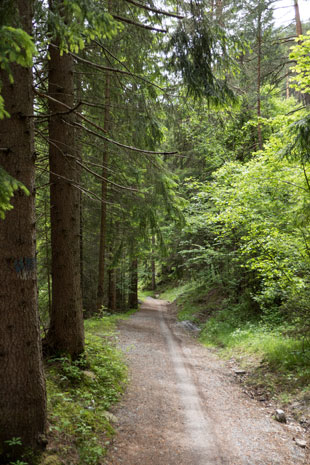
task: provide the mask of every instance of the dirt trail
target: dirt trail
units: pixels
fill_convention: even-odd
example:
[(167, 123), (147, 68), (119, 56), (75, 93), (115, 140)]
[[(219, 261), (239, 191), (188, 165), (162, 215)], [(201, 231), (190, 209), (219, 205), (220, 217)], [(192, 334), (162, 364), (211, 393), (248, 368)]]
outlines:
[(105, 460), (105, 465), (306, 465), (305, 451), (295, 444), (293, 438), (300, 435), (294, 428), (275, 422), (265, 408), (260, 407), (257, 401), (249, 399), (236, 383), (233, 375), (223, 362), (193, 340), (176, 325), (174, 319), (170, 316), (166, 302), (148, 298), (143, 305), (141, 311), (121, 323), (119, 338), (122, 349), (127, 353), (130, 370), (130, 384), (126, 394), (115, 412), (118, 419), (117, 434), (109, 453)]

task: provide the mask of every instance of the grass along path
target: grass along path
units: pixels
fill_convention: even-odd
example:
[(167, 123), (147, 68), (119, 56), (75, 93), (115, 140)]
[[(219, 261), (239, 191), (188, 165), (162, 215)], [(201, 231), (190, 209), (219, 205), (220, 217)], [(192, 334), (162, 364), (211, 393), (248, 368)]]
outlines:
[(85, 359), (76, 364), (65, 357), (50, 359), (46, 365), (46, 371), (48, 395), (48, 413), (49, 421), (48, 444), (47, 449), (39, 465), (99, 465), (114, 433), (113, 421), (114, 417), (109, 411), (110, 407), (118, 401), (127, 381), (127, 369), (123, 360), (123, 355), (117, 347), (117, 334), (115, 330), (115, 324), (121, 318), (127, 318), (129, 315), (117, 315), (91, 319), (85, 322), (86, 340), (86, 348)]
[(119, 420), (117, 434), (104, 462), (105, 465), (193, 465), (305, 465), (305, 451), (297, 445), (294, 438), (303, 438), (302, 433), (290, 429), (289, 425), (282, 425), (274, 420), (270, 411), (245, 395), (224, 362), (188, 335), (175, 320), (174, 309), (165, 302), (157, 299), (147, 298), (140, 311), (128, 320), (120, 323), (120, 346), (126, 351), (130, 372), (130, 382), (126, 393), (115, 412)]
[(240, 308), (238, 313), (227, 304), (216, 289), (207, 292), (191, 283), (174, 288), (167, 289), (161, 294), (161, 298), (169, 296), (171, 302), (175, 295), (179, 320), (191, 320), (200, 327), (199, 341), (206, 346), (215, 350), (219, 356), (231, 362), (232, 366), (238, 366), (246, 371), (241, 380), (256, 398), (274, 401), (278, 406), (288, 410), (293, 418), (301, 423), (303, 427), (310, 429), (310, 341), (303, 338), (298, 338), (294, 335), (293, 328), (282, 323), (265, 320), (249, 319), (244, 309)]

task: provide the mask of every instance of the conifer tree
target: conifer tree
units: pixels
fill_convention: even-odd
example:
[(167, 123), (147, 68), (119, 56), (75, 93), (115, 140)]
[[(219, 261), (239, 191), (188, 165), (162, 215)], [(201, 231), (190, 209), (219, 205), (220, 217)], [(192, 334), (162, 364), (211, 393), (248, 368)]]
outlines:
[[(45, 343), (45, 348), (50, 352), (61, 352), (66, 353), (75, 358), (84, 351), (84, 334), (82, 304), (80, 268), (80, 194), (78, 189), (79, 181), (79, 168), (76, 162), (77, 154), (77, 146), (75, 138), (74, 119), (74, 113), (69, 110), (74, 108), (74, 67), (72, 54), (61, 51), (60, 37), (56, 36), (50, 45), (49, 50), (50, 57), (48, 78), (49, 82), (49, 144), (50, 178), (52, 273), (52, 305), (49, 331)], [(57, 0), (50, 0), (51, 13), (62, 15), (63, 3)], [(63, 21), (70, 21), (69, 17)]]
[[(14, 178), (25, 186), (17, 190), (12, 200), (13, 209), (7, 212), (6, 218), (0, 220), (0, 314), (1, 318), (0, 347), (0, 463), (12, 462), (15, 455), (19, 456), (25, 448), (37, 449), (42, 447), (46, 421), (46, 398), (37, 307), (36, 244), (36, 224), (34, 199), (35, 189), (34, 182), (35, 178), (34, 163), (35, 159), (34, 146), (32, 75), (31, 51), (22, 48), (20, 57), (15, 59), (25, 66), (15, 63), (10, 66), (10, 78), (3, 68), (0, 73), (5, 110), (9, 115), (0, 120), (0, 165)], [(16, 0), (10, 4), (5, 16), (7, 26), (15, 28), (19, 35), (32, 34), (33, 2), (26, 0)], [(12, 446), (12, 438), (19, 438), (21, 446)]]

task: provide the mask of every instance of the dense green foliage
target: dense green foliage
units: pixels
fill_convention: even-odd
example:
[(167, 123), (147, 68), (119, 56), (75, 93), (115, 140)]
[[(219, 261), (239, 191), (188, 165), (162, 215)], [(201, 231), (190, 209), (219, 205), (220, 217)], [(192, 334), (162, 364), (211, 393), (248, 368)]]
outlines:
[[(36, 49), (31, 37), (22, 29), (18, 27), (19, 25), (18, 15), (16, 13), (13, 3), (6, 0), (2, 2), (0, 9), (0, 69), (5, 71), (11, 83), (13, 83), (13, 78), (11, 70), (11, 64), (16, 63), (25, 67), (31, 66), (33, 56), (36, 52)], [(5, 109), (5, 105), (1, 93), (2, 84), (0, 79), (0, 119), (10, 116)], [(16, 23), (16, 27), (8, 26), (8, 24), (12, 24)]]
[(10, 202), (11, 199), (14, 194), (14, 192), (20, 189), (26, 194), (29, 193), (25, 186), (21, 183), (13, 178), (0, 166), (0, 218), (3, 219), (5, 218), (5, 212), (13, 208)]
[[(64, 179), (80, 192), (81, 283), (85, 316), (89, 317), (102, 311), (121, 312), (130, 306), (130, 294), (136, 292), (137, 276), (147, 295), (151, 286), (175, 283), (177, 287), (162, 294), (171, 301), (177, 298), (181, 307), (180, 318), (192, 320), (202, 327), (201, 338), (205, 343), (225, 347), (229, 355), (235, 350), (251, 356), (256, 354), (287, 381), (293, 379), (303, 387), (309, 382), (310, 280), (310, 157), (309, 68), (309, 32), (294, 40), (294, 26), (276, 27), (273, 18), (273, 2), (265, 0), (177, 2), (170, 0), (165, 7), (185, 16), (178, 21), (121, 0), (100, 2), (93, 0), (55, 0), (49, 4), (35, 1), (34, 40), (21, 29), (6, 26), (15, 12), (8, 1), (3, 2), (0, 30), (0, 66), (10, 81), (12, 65), (33, 66), (35, 98), (33, 120), (35, 124), (38, 291), (42, 333), (48, 329), (51, 309), (51, 237), (48, 146), (58, 142), (49, 140), (49, 102), (48, 73), (51, 47), (58, 49), (61, 56), (69, 54), (74, 65), (74, 106), (52, 116), (74, 114), (74, 119), (63, 122), (74, 127), (75, 153), (79, 180)], [(107, 410), (119, 397), (125, 377), (125, 370), (108, 329), (107, 319), (87, 321), (87, 349), (85, 357), (75, 363), (61, 354), (48, 363), (50, 434), (57, 446), (68, 440), (67, 456), (73, 455), (73, 463), (95, 464), (104, 450), (104, 445), (112, 431)], [(11, 209), (10, 200), (23, 187), (0, 168), (0, 219)], [(99, 243), (104, 249), (103, 305), (97, 306)], [(0, 95), (0, 119), (9, 116)], [(157, 33), (159, 27), (167, 28), (168, 34)]]
[[(161, 229), (167, 245), (167, 256), (158, 258), (160, 290), (169, 282), (176, 287), (160, 294), (169, 300), (177, 299), (180, 319), (192, 320), (202, 328), (200, 339), (205, 343), (221, 347), (225, 356), (239, 356), (243, 364), (252, 370), (254, 383), (265, 383), (271, 393), (306, 388), (309, 382), (310, 281), (309, 216), (310, 177), (309, 166), (309, 106), (303, 106), (309, 92), (309, 33), (293, 41), (284, 37), (292, 29), (276, 28), (272, 20), (271, 3), (262, 2), (245, 2), (241, 14), (245, 18), (241, 28), (246, 40), (243, 52), (235, 57), (240, 72), (226, 81), (236, 92), (238, 100), (233, 107), (212, 108), (205, 97), (198, 102), (191, 99), (185, 90), (176, 98), (177, 108), (167, 121), (169, 132), (168, 140), (176, 145), (183, 157), (169, 162), (169, 167), (180, 176), (179, 191), (187, 203), (184, 209), (185, 225), (180, 229), (167, 224)], [(225, 4), (220, 25), (235, 27), (233, 12)], [(291, 68), (286, 67), (288, 57), (294, 61)]]
[(75, 364), (65, 357), (47, 360), (47, 384), (49, 399), (50, 434), (53, 439), (53, 446), (58, 457), (66, 463), (77, 458), (78, 464), (95, 465), (103, 454), (113, 433), (113, 415), (108, 412), (110, 406), (118, 400), (126, 382), (126, 369), (120, 352), (116, 347), (114, 328), (115, 318), (104, 317), (99, 319), (88, 320), (86, 326), (86, 350), (84, 359)]
[(306, 35), (299, 37), (299, 44), (293, 47), (290, 55), (290, 59), (296, 60), (296, 65), (292, 69), (297, 74), (292, 77), (292, 84), (295, 89), (304, 93), (310, 93), (310, 59), (309, 55), (310, 49), (310, 30)]

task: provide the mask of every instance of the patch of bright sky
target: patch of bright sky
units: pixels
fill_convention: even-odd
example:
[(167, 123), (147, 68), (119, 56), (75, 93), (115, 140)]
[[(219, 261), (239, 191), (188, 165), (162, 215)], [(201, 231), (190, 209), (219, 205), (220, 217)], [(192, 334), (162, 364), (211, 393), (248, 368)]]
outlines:
[[(294, 0), (277, 0), (275, 3), (274, 14), (276, 25), (281, 26), (287, 26), (292, 23), (295, 19)], [(299, 7), (301, 20), (303, 23), (310, 20), (310, 0), (298, 0)]]

